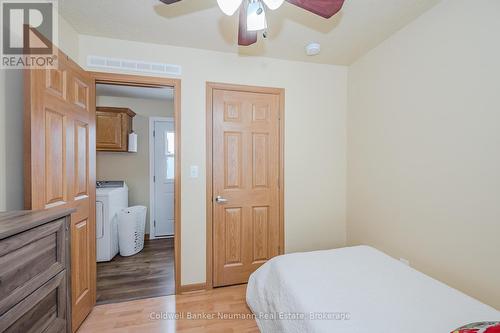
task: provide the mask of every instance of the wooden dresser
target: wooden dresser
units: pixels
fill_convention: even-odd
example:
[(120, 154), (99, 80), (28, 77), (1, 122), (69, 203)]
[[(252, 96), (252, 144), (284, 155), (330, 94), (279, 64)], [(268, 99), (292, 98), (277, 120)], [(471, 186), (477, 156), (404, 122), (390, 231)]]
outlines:
[(70, 216), (74, 209), (52, 209), (40, 211), (21, 211), (0, 213), (0, 332), (30, 332), (34, 333), (43, 332), (71, 332), (70, 276), (69, 230)]

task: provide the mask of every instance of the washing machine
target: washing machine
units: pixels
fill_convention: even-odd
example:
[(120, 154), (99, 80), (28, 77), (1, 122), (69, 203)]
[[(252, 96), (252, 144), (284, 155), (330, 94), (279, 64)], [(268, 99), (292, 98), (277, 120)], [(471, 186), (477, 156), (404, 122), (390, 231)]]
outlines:
[(96, 185), (96, 258), (98, 262), (110, 261), (119, 252), (118, 241), (118, 212), (123, 209), (128, 207), (128, 188), (124, 181), (98, 181)]

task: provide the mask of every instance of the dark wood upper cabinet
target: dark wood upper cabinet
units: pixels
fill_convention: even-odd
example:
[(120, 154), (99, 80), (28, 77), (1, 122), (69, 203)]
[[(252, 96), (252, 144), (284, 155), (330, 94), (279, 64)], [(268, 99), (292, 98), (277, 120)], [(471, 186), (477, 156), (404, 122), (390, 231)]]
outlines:
[(132, 118), (136, 115), (130, 108), (106, 107), (96, 107), (96, 145), (97, 151), (120, 152), (128, 152), (128, 136), (132, 131)]

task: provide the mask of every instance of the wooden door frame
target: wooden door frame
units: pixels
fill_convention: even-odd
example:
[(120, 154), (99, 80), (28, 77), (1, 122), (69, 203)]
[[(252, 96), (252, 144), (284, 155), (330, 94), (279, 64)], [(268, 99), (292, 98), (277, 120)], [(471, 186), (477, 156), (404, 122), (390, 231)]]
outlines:
[(213, 92), (218, 89), (231, 91), (261, 93), (275, 95), (279, 96), (279, 138), (280, 142), (279, 147), (279, 211), (280, 249), (279, 254), (283, 254), (285, 249), (284, 246), (284, 238), (285, 234), (284, 227), (284, 130), (285, 90), (281, 88), (275, 88), (210, 82), (206, 82), (206, 87), (206, 288), (209, 289), (213, 288), (213, 200), (212, 196), (213, 194)]
[(175, 282), (175, 294), (180, 293), (181, 289), (181, 79), (176, 79), (148, 76), (99, 72), (90, 72), (94, 79), (94, 84), (108, 84), (132, 86), (143, 87), (170, 87), (174, 89), (174, 110), (175, 132), (175, 154), (176, 158), (175, 162), (174, 203), (175, 228), (174, 231), (174, 260)]

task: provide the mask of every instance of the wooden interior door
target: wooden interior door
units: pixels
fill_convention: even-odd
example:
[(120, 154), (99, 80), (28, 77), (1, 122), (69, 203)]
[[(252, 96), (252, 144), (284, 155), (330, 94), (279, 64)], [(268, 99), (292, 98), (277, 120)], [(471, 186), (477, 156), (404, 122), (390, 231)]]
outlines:
[(92, 77), (64, 54), (59, 52), (58, 69), (34, 69), (26, 71), (25, 84), (25, 203), (26, 209), (43, 209), (58, 206), (77, 208), (71, 218), (71, 299), (72, 327), (75, 332), (95, 304), (96, 291), (95, 222), (95, 89)]
[(247, 282), (250, 274), (269, 259), (280, 253), (280, 118), (280, 95), (265, 93), (214, 89), (212, 97), (213, 173), (213, 283), (214, 287)]

